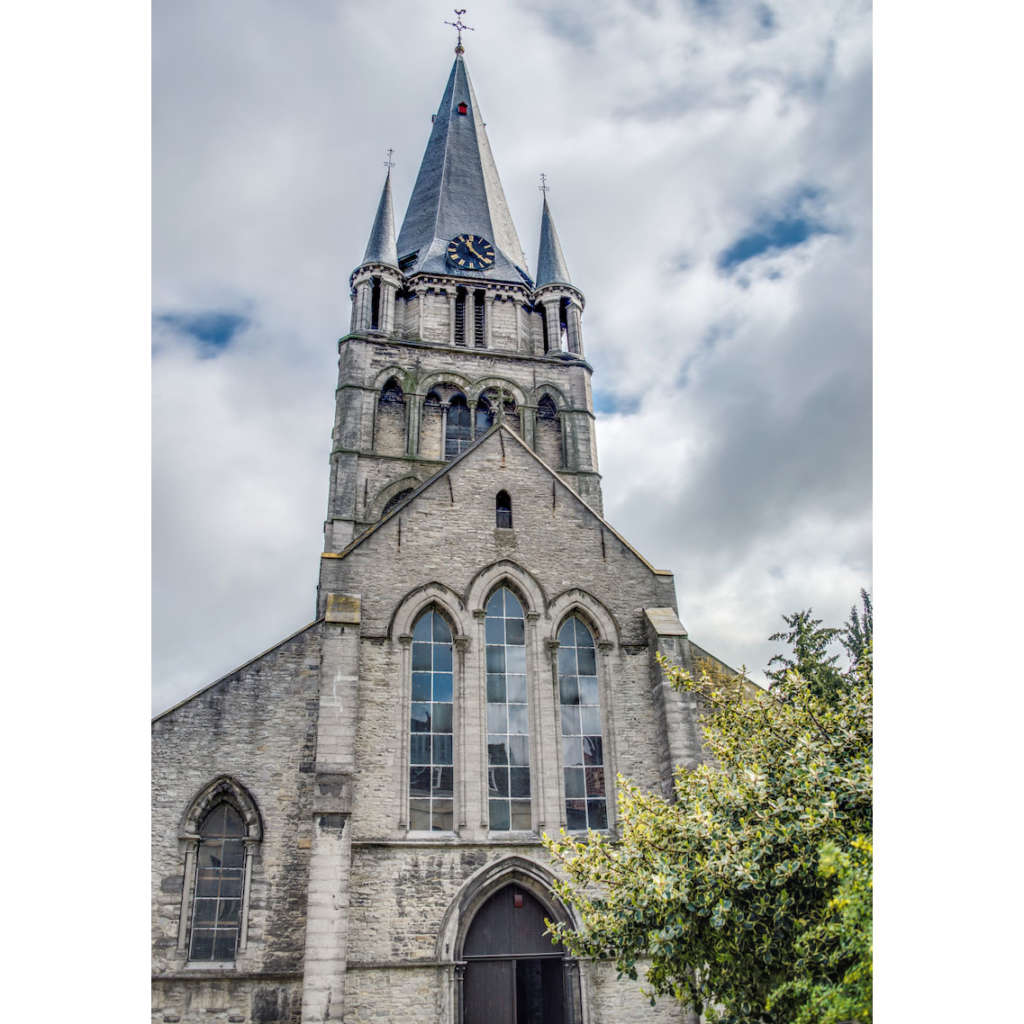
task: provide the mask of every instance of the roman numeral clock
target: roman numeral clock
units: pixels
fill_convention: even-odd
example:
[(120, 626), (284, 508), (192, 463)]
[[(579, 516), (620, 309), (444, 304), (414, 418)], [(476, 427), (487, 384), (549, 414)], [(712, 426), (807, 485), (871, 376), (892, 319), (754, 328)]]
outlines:
[(447, 247), (447, 261), (451, 266), (467, 270), (483, 270), (492, 265), (495, 257), (495, 253), (492, 243), (483, 237), (468, 233), (464, 233), (450, 240)]

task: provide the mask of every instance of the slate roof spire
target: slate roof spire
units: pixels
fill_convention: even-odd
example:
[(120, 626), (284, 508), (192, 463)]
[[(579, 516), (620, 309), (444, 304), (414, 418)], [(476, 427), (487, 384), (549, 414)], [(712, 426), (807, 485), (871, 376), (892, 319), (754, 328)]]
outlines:
[(551, 283), (572, 284), (547, 200), (545, 188), (542, 211), (536, 285), (537, 288)]
[(362, 264), (373, 263), (381, 263), (398, 268), (398, 258), (395, 237), (395, 229), (389, 166), (385, 181)]
[[(497, 251), (494, 265), (483, 271), (458, 270), (458, 277), (522, 282), (527, 275), (526, 259), (510, 213), (485, 130), (483, 118), (461, 52), (457, 54), (438, 109), (396, 246), (406, 275), (424, 271), (451, 275), (457, 273), (444, 259), (448, 241), (460, 234), (471, 233), (487, 238)], [(415, 253), (415, 260), (405, 263)]]

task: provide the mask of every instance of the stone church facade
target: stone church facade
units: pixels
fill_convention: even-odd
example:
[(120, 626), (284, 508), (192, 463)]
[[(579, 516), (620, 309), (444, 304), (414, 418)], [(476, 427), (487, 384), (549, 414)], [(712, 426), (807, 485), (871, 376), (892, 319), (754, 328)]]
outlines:
[(363, 261), (352, 276), (351, 332), (341, 339), (325, 539), (314, 622), (163, 714), (153, 723), (153, 1019), (157, 1022), (404, 1022), (569, 1024), (688, 1019), (670, 1000), (651, 1005), (611, 964), (575, 960), (543, 936), (543, 919), (573, 919), (549, 889), (552, 875), (540, 834), (615, 829), (615, 774), (669, 793), (673, 765), (695, 766), (702, 757), (696, 705), (665, 686), (654, 658), (659, 652), (688, 667), (708, 654), (690, 641), (678, 618), (673, 575), (650, 565), (603, 517), (589, 365), (583, 352), (583, 294), (572, 284), (545, 196), (536, 279), (529, 276), (459, 46), (398, 237), (387, 177)]

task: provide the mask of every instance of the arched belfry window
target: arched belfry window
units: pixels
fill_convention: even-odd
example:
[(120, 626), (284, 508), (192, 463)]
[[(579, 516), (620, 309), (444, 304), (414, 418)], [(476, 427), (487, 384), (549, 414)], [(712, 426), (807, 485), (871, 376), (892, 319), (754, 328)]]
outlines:
[(380, 400), (381, 404), (404, 404), (404, 395), (401, 387), (395, 378), (390, 378), (381, 391)]
[(468, 448), (472, 442), (471, 420), (470, 413), (466, 400), (461, 394), (457, 394), (449, 401), (445, 433), (445, 459), (450, 461)]
[(475, 433), (477, 437), (482, 436), (493, 425), (494, 419), (494, 411), (488, 396), (482, 394), (477, 401), (475, 419)]
[(374, 276), (372, 279), (371, 300), (371, 329), (376, 330), (380, 329), (381, 297), (381, 285), (379, 277)]
[(485, 616), (488, 775), (488, 805), (490, 830), (529, 830), (531, 825), (530, 735), (527, 696), (525, 631), (525, 619), (522, 603), (508, 587), (499, 587), (487, 602)]
[(496, 499), (496, 527), (511, 529), (513, 524), (512, 519), (512, 508), (510, 495), (503, 490), (498, 492)]
[(446, 620), (434, 607), (421, 614), (413, 629), (410, 730), (409, 799), (409, 826), (411, 830), (434, 831), (451, 831), (453, 826), (454, 762), (453, 737), (453, 672), (452, 631)]
[(559, 631), (558, 667), (565, 794), (566, 825), (569, 830), (607, 829), (607, 795), (595, 645), (592, 633), (580, 618), (573, 616), (566, 621)]
[(568, 323), (570, 303), (567, 298), (562, 298), (559, 303), (559, 346), (561, 351), (568, 351)]
[(248, 830), (239, 811), (227, 801), (221, 801), (213, 806), (205, 815), (200, 825), (192, 913), (189, 959), (193, 961), (234, 961), (239, 941), (246, 855), (245, 838)]
[(558, 414), (556, 405), (550, 395), (545, 395), (538, 404), (538, 418), (544, 420), (552, 420), (557, 419)]

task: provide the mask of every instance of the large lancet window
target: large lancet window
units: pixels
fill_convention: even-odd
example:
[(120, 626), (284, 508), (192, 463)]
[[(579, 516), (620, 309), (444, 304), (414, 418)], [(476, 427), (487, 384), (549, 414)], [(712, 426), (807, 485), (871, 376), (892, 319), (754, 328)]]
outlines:
[(412, 672), (410, 734), (409, 796), (410, 830), (449, 831), (453, 828), (454, 759), (453, 744), (453, 665), (451, 628), (439, 612), (432, 608), (421, 615), (414, 626), (412, 646)]
[(521, 603), (511, 590), (501, 586), (487, 602), (485, 619), (489, 821), (491, 830), (529, 830), (531, 826), (530, 742), (526, 679), (525, 621)]
[(222, 801), (210, 809), (200, 824), (189, 956), (191, 961), (231, 961), (235, 959), (240, 927), (245, 863), (245, 838), (247, 831), (242, 816), (229, 802)]
[(469, 408), (463, 395), (456, 394), (450, 401), (447, 411), (447, 419), (445, 435), (445, 459), (450, 461), (468, 448), (472, 442), (471, 421)]
[(567, 620), (559, 632), (558, 665), (567, 829), (607, 829), (607, 804), (600, 708), (594, 639), (589, 628), (576, 616)]

